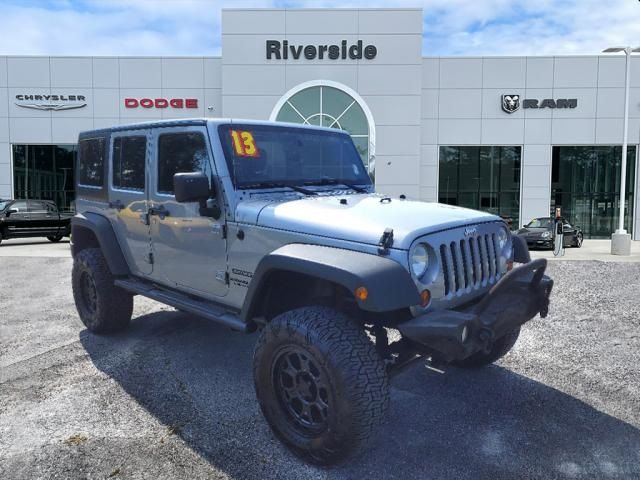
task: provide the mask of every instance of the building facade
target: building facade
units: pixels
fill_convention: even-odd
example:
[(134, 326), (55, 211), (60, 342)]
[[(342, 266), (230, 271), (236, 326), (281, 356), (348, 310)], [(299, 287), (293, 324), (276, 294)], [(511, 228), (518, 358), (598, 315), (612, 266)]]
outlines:
[[(617, 226), (624, 103), (624, 56), (486, 57), (423, 57), (423, 15), (421, 9), (358, 9), (262, 10), (240, 9), (222, 11), (222, 55), (218, 57), (0, 57), (0, 198), (46, 198), (55, 200), (64, 209), (73, 207), (73, 168), (79, 131), (153, 119), (196, 117), (226, 117), (288, 121), (341, 128), (350, 132), (380, 191), (430, 201), (438, 201), (491, 211), (513, 219), (515, 228), (560, 206), (565, 216), (585, 230), (585, 236), (607, 238)], [(640, 140), (640, 57), (632, 60), (627, 185), (627, 229), (640, 240), (637, 159)]]

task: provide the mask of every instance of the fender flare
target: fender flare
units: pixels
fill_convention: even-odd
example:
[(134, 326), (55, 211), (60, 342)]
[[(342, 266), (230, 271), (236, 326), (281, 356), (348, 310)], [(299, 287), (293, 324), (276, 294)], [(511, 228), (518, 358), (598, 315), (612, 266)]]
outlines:
[(87, 229), (93, 233), (112, 273), (115, 276), (126, 276), (130, 274), (130, 270), (123, 254), (112, 226), (109, 220), (105, 217), (96, 213), (86, 212), (83, 214), (78, 214), (73, 217), (71, 221), (72, 249), (72, 253), (74, 257), (77, 252), (73, 238), (79, 236), (78, 230), (82, 229)]
[(343, 286), (352, 293), (359, 287), (367, 287), (368, 295), (366, 300), (356, 299), (358, 306), (365, 311), (382, 312), (397, 310), (419, 304), (420, 300), (417, 288), (409, 272), (397, 262), (388, 258), (366, 253), (337, 248), (307, 244), (289, 244), (277, 249), (264, 257), (259, 263), (250, 282), (240, 317), (245, 321), (251, 321), (266, 283), (268, 283), (270, 274), (277, 271), (284, 271), (304, 274)]

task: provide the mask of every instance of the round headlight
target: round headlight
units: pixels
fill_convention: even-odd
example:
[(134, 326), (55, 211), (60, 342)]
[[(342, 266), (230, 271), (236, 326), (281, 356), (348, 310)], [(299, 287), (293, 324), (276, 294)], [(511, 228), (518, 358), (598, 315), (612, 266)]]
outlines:
[(410, 259), (410, 264), (411, 270), (415, 277), (420, 278), (426, 271), (428, 266), (429, 256), (426, 246), (423, 244), (418, 244), (413, 250)]
[(504, 249), (507, 244), (508, 240), (508, 234), (506, 229), (502, 228), (498, 232), (497, 236), (499, 248), (502, 252)]
[(541, 233), (541, 238), (550, 238), (552, 235), (553, 234), (549, 231), (545, 231)]

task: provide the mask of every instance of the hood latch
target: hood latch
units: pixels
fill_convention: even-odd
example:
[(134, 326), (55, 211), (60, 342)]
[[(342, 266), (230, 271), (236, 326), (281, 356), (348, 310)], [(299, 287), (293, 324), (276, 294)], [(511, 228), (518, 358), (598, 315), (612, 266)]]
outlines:
[(390, 252), (388, 250), (392, 247), (393, 243), (393, 228), (386, 228), (379, 241), (378, 246), (378, 251), (379, 255), (386, 255)]

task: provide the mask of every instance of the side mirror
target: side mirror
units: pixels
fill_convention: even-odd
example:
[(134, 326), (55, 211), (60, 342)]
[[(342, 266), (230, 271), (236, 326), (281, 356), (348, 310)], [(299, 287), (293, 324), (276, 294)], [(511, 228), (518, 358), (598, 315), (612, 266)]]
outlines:
[(18, 209), (13, 208), (6, 210), (6, 217), (10, 217), (11, 214), (18, 213)]
[(203, 202), (215, 194), (210, 187), (208, 177), (202, 172), (194, 172), (192, 173), (176, 173), (173, 178), (174, 186), (174, 194), (177, 202), (183, 203), (192, 202)]

